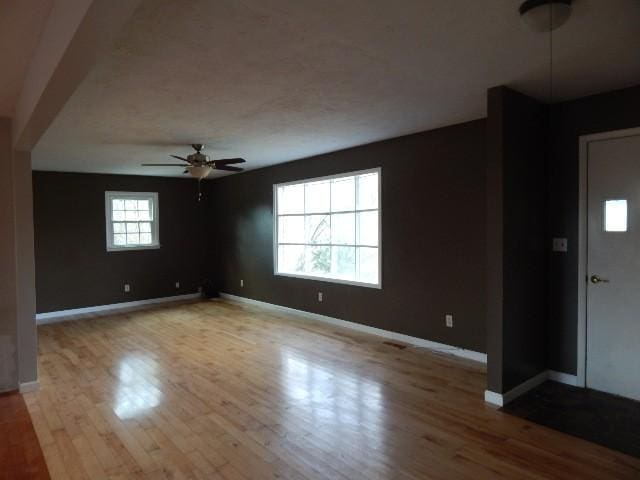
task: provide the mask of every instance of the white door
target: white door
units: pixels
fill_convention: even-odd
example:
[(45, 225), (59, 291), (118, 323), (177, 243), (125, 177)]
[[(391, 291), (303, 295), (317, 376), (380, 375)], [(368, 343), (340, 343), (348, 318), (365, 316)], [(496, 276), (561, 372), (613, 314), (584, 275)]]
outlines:
[(588, 206), (587, 281), (586, 380), (587, 387), (634, 399), (640, 400), (640, 134), (632, 136), (591, 141), (588, 145)]

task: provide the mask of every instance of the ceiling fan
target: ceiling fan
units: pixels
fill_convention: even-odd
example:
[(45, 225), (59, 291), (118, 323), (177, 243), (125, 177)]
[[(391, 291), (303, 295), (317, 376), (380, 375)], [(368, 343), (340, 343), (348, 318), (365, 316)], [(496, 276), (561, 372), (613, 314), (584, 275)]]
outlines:
[(244, 170), (238, 167), (232, 166), (232, 164), (243, 163), (246, 161), (241, 158), (235, 158), (211, 160), (209, 156), (200, 152), (204, 149), (204, 144), (191, 144), (192, 147), (196, 152), (189, 155), (186, 158), (175, 155), (170, 156), (187, 163), (183, 164), (142, 164), (142, 166), (151, 166), (155, 167), (162, 166), (173, 166), (182, 167), (185, 169), (183, 173), (187, 173), (199, 180), (206, 178), (215, 168), (215, 170), (239, 172)]

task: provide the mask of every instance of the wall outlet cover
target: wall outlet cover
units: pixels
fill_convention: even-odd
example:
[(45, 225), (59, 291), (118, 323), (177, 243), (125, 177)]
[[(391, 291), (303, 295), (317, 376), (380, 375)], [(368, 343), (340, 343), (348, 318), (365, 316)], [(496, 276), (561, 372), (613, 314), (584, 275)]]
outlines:
[(568, 242), (567, 238), (553, 238), (553, 242), (552, 247), (553, 252), (567, 252), (568, 250)]
[(450, 314), (446, 314), (445, 317), (445, 323), (448, 328), (452, 328), (453, 326), (453, 316)]
[(131, 289), (130, 284), (126, 283), (124, 285), (124, 291), (125, 293), (129, 293)]

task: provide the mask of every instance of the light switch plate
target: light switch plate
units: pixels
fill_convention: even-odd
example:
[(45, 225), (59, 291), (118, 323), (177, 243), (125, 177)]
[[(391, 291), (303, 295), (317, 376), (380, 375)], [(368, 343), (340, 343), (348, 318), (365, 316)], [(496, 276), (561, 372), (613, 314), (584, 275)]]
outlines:
[(567, 238), (553, 238), (553, 252), (567, 252), (568, 250), (568, 243)]

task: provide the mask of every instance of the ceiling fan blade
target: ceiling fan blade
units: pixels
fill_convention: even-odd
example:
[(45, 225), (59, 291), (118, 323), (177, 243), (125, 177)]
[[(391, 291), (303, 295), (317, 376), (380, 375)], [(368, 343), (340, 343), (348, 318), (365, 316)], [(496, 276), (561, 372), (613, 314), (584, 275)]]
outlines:
[(231, 164), (242, 163), (246, 162), (246, 160), (242, 158), (230, 158), (228, 159), (222, 159), (214, 160), (210, 162), (216, 165), (226, 165)]
[(191, 163), (188, 159), (178, 156), (174, 155), (170, 155), (171, 157), (187, 162), (187, 163)]
[(216, 165), (215, 168), (217, 170), (225, 171), (229, 171), (240, 172), (244, 170), (245, 169), (237, 167), (221, 165)]
[(173, 167), (174, 166), (183, 167), (186, 165), (182, 164), (140, 164), (143, 166), (163, 166), (161, 167), (169, 166)]

